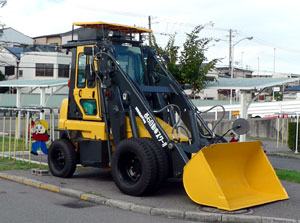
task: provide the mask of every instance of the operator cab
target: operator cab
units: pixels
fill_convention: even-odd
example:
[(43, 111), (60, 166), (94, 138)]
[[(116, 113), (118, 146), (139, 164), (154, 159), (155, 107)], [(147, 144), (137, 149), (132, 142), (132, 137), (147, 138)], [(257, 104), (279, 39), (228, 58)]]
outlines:
[[(110, 50), (113, 55), (118, 62), (123, 71), (138, 85), (145, 85), (147, 81), (145, 75), (145, 65), (144, 67), (141, 45), (142, 43), (143, 33), (151, 33), (151, 30), (136, 27), (100, 22), (94, 22), (90, 23), (74, 23), (73, 26), (80, 26), (85, 29), (79, 29), (78, 34), (78, 41), (74, 44), (82, 43), (90, 41), (94, 41), (95, 45), (101, 46), (104, 42), (107, 47), (111, 48)], [(136, 36), (138, 36), (139, 40), (135, 40)], [(72, 42), (68, 43), (72, 45)]]

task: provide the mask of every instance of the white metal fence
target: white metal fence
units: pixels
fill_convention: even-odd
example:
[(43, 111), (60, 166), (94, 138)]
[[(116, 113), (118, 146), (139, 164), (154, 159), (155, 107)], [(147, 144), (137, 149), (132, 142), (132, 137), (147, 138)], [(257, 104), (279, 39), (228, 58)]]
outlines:
[[(256, 102), (251, 104), (248, 110), (248, 115), (251, 117), (257, 117), (261, 118), (270, 117), (276, 117), (276, 113), (284, 113), (282, 112), (291, 113), (300, 113), (300, 100), (292, 100), (294, 101), (262, 102)], [(233, 105), (223, 105), (226, 111), (231, 112), (236, 111), (240, 111), (241, 109), (241, 105), (239, 104), (235, 104)], [(217, 108), (211, 110), (210, 112), (215, 113), (215, 118), (216, 120), (218, 116), (218, 112), (220, 112), (223, 110), (219, 107), (215, 107)], [(198, 106), (199, 111), (204, 111), (212, 107), (210, 106)]]

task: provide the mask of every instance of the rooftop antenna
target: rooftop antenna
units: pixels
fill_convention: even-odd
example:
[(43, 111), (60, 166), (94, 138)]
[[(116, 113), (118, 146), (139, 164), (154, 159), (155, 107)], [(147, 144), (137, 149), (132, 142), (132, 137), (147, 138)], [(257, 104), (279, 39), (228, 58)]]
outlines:
[(101, 27), (102, 35), (101, 35), (103, 39), (107, 39), (105, 37), (104, 24), (102, 24)]
[(74, 25), (72, 25), (72, 43), (74, 40)]

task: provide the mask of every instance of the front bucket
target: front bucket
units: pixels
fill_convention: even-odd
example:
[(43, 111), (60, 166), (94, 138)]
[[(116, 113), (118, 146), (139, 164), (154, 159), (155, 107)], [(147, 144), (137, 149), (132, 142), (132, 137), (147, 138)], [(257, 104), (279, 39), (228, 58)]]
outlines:
[(204, 205), (211, 206), (230, 211), (236, 210), (257, 205), (290, 198), (281, 184), (274, 170), (261, 147), (261, 142), (243, 142), (241, 143), (232, 143), (214, 144), (204, 148), (194, 155), (184, 168), (183, 181), (186, 192), (191, 199), (195, 202)]

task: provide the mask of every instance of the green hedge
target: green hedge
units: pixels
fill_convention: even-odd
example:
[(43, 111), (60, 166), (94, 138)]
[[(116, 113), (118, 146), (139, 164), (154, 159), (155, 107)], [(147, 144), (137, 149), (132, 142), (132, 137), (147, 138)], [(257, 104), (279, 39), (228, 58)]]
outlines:
[[(293, 151), (295, 151), (295, 145), (296, 129), (296, 122), (290, 122), (288, 126), (288, 144), (289, 148)], [(298, 149), (299, 151), (299, 147), (300, 143), (299, 144), (300, 138), (300, 123), (298, 126)]]

